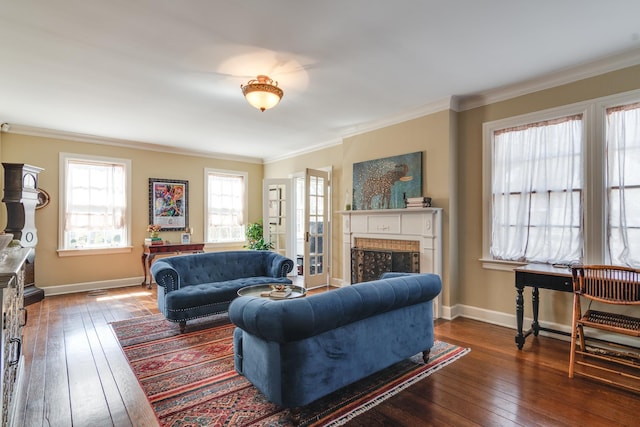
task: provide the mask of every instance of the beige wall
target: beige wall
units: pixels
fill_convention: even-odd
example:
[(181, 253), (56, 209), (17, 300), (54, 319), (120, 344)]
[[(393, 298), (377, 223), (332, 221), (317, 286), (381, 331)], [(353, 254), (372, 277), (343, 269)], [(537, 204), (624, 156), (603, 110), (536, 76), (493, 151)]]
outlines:
[[(261, 200), (263, 165), (250, 163), (174, 154), (88, 143), (13, 134), (2, 134), (1, 158), (3, 162), (25, 163), (45, 168), (39, 177), (39, 186), (51, 195), (50, 205), (36, 211), (36, 224), (39, 241), (36, 250), (36, 284), (45, 287), (139, 277), (143, 274), (141, 260), (143, 239), (147, 236), (146, 227), (149, 222), (148, 203), (148, 178), (163, 178), (189, 180), (189, 224), (194, 230), (193, 241), (204, 241), (204, 168), (216, 168), (246, 171), (249, 175), (249, 200)], [(104, 156), (130, 159), (132, 166), (132, 254), (123, 254), (59, 257), (57, 253), (59, 210), (59, 152)], [(252, 222), (261, 218), (261, 203), (249, 203), (249, 218)], [(163, 232), (160, 236), (173, 242), (179, 242), (179, 232)], [(3, 209), (2, 228), (6, 225), (6, 210)]]

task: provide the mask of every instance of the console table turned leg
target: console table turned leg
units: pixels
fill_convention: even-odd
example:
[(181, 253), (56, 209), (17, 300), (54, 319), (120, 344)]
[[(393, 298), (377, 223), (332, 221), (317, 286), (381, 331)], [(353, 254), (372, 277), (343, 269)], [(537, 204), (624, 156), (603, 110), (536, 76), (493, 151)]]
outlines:
[(538, 320), (539, 304), (539, 289), (535, 286), (532, 291), (532, 301), (533, 317), (532, 328), (534, 336), (538, 336), (540, 328)]
[(518, 347), (518, 349), (522, 349), (525, 341), (525, 337), (523, 333), (524, 302), (523, 292), (524, 288), (523, 286), (516, 286), (517, 293), (516, 298), (516, 306), (517, 328), (517, 334), (515, 338), (515, 341)]
[(141, 258), (142, 262), (143, 269), (144, 273), (144, 278), (141, 284), (143, 286), (147, 285), (147, 275), (148, 277), (147, 270), (147, 264), (146, 262), (147, 258), (147, 254), (145, 253), (143, 253)]

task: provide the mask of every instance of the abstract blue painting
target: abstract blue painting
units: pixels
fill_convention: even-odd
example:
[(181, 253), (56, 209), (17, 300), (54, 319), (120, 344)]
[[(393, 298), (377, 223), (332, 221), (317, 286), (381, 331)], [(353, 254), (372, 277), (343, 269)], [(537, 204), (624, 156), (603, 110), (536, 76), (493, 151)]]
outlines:
[(422, 151), (379, 159), (354, 163), (353, 168), (353, 210), (393, 209), (405, 207), (405, 198), (422, 197)]

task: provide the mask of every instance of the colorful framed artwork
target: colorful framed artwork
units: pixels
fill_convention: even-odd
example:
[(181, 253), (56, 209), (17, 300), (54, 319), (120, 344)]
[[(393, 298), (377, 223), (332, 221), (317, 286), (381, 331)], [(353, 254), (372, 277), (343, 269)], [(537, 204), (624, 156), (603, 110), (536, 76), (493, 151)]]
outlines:
[(161, 225), (163, 231), (184, 231), (188, 226), (188, 181), (156, 178), (149, 178), (149, 223)]
[(423, 152), (416, 152), (373, 160), (365, 161), (353, 164), (353, 194), (352, 209), (359, 210), (400, 209), (406, 206), (405, 200), (410, 197), (422, 197), (422, 162)]

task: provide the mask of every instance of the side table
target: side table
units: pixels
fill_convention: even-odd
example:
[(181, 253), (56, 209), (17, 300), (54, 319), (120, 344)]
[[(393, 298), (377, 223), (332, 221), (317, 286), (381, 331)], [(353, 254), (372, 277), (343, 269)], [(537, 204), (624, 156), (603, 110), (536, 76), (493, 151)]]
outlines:
[(173, 244), (151, 245), (143, 245), (142, 263), (144, 272), (144, 279), (141, 285), (146, 285), (150, 289), (151, 287), (152, 279), (150, 271), (150, 267), (154, 259), (157, 254), (170, 255), (176, 255), (184, 253), (203, 253), (204, 243), (190, 243), (188, 244)]

